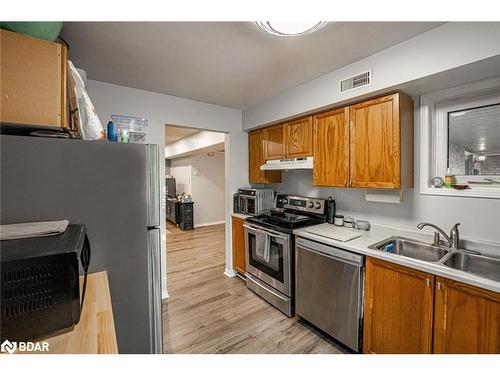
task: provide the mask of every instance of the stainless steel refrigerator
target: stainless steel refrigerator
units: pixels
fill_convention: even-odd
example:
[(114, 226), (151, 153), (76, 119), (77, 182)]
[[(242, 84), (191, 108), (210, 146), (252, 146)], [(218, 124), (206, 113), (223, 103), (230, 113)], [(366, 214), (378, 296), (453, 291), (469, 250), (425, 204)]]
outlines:
[(92, 252), (90, 272), (106, 270), (108, 274), (119, 353), (162, 353), (160, 242), (160, 204), (158, 150), (157, 145), (126, 144), (109, 143), (104, 141), (89, 141), (2, 135), (0, 139), (1, 166), (0, 219), (1, 224), (67, 219), (73, 224), (85, 224), (91, 245)]

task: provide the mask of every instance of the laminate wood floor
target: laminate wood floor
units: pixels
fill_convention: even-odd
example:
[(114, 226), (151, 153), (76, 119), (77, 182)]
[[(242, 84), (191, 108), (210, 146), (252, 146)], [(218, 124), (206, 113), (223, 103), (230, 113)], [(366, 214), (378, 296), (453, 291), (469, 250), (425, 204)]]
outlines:
[(213, 353), (288, 353), (341, 353), (346, 351), (324, 334), (301, 319), (288, 317), (246, 288), (245, 282), (237, 277), (229, 278), (223, 274), (225, 267), (225, 229), (223, 224), (198, 228), (192, 231), (183, 232), (168, 222), (167, 226), (168, 298), (163, 304), (163, 325), (164, 353)]

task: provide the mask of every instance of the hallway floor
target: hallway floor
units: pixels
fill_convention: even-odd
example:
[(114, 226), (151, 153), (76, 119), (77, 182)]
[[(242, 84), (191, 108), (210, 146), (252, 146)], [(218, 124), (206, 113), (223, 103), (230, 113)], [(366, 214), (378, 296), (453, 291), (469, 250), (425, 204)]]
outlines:
[(224, 275), (225, 263), (225, 229), (223, 224), (198, 228), (192, 231), (184, 232), (167, 222), (167, 240), (168, 286), (169, 298), (163, 304), (164, 353), (270, 353), (341, 353), (347, 351), (313, 326), (296, 317), (289, 318), (246, 288), (245, 282), (237, 277), (230, 278)]

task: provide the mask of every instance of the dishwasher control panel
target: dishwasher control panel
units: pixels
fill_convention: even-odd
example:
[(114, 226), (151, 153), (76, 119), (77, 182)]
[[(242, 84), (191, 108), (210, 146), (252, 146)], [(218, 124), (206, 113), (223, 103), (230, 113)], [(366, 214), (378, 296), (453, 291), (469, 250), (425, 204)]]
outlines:
[(296, 246), (328, 256), (334, 257), (340, 260), (344, 260), (350, 263), (354, 263), (360, 266), (364, 265), (363, 264), (364, 256), (359, 254), (354, 253), (341, 249), (313, 241), (298, 237), (296, 242)]

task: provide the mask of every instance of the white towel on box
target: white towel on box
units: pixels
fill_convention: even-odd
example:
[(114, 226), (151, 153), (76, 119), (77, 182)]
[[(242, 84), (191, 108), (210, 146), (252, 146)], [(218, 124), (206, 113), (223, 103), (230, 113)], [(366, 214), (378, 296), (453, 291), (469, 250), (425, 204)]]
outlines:
[(63, 233), (69, 224), (69, 220), (62, 220), (58, 221), (36, 222), (0, 225), (0, 240), (7, 240), (55, 235)]

